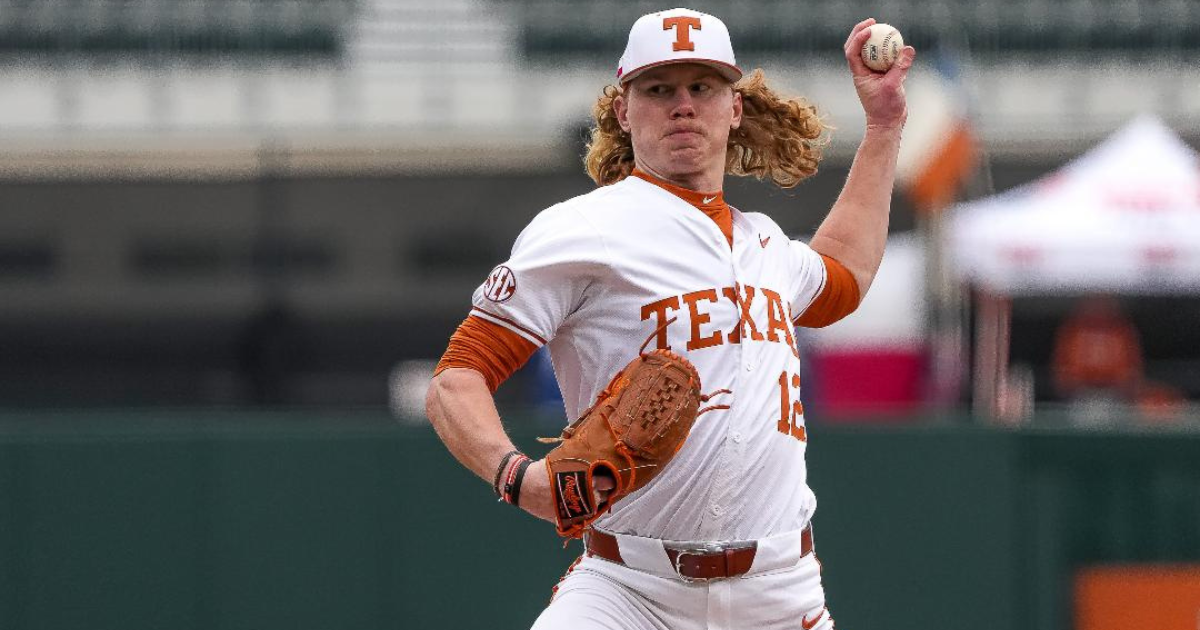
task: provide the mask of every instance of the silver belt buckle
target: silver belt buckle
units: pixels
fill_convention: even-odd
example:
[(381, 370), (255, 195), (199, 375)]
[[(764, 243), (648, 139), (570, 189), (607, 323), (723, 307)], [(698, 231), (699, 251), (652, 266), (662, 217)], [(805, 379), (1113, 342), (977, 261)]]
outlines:
[(714, 543), (707, 543), (700, 547), (679, 548), (675, 549), (677, 553), (674, 564), (675, 571), (681, 580), (687, 583), (703, 583), (719, 578), (694, 578), (684, 575), (681, 570), (681, 561), (686, 556), (695, 556), (710, 555), (725, 552), (725, 545)]

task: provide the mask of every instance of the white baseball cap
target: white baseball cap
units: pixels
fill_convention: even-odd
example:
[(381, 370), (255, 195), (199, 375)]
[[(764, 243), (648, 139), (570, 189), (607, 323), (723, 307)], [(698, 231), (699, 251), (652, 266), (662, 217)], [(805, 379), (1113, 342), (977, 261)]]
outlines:
[(721, 20), (711, 15), (684, 8), (677, 8), (646, 15), (638, 19), (631, 28), (626, 48), (619, 62), (617, 76), (619, 83), (625, 83), (647, 69), (671, 63), (691, 62), (711, 66), (732, 82), (736, 82), (744, 73), (737, 67), (728, 28)]

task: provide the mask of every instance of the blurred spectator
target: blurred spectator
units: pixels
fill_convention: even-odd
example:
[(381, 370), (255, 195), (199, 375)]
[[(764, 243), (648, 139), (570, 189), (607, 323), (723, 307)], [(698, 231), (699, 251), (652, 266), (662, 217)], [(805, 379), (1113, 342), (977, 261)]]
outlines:
[(1163, 424), (1174, 423), (1182, 420), (1187, 410), (1187, 400), (1180, 391), (1166, 384), (1148, 381), (1144, 381), (1138, 389), (1136, 403), (1138, 414), (1143, 423), (1150, 424)]
[(1111, 398), (1126, 402), (1131, 402), (1142, 379), (1143, 360), (1139, 335), (1114, 298), (1106, 296), (1094, 296), (1083, 299), (1072, 313), (1057, 331), (1052, 359), (1052, 367), (1055, 390), (1063, 399), (1073, 400), (1096, 397)]

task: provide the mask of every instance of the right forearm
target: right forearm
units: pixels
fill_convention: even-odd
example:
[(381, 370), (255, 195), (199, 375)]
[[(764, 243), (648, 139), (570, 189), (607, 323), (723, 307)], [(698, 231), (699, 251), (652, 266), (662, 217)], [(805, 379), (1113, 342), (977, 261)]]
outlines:
[[(515, 448), (505, 431), (486, 381), (480, 373), (466, 368), (450, 368), (437, 375), (431, 382), (426, 401), (427, 415), (435, 430), (457, 460), (487, 482), (494, 483), (501, 460)], [(538, 459), (528, 467), (519, 491), (519, 507), (542, 519), (553, 521), (554, 517), (552, 498), (544, 461)]]
[(437, 375), (431, 382), (426, 400), (427, 415), (435, 430), (457, 460), (487, 482), (492, 483), (498, 465), (505, 454), (515, 448), (505, 432), (492, 396), (482, 375), (472, 369), (450, 368)]

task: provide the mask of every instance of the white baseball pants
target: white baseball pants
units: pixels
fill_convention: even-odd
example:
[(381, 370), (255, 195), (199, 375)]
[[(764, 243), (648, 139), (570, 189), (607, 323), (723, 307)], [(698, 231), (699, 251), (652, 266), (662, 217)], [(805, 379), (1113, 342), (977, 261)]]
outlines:
[(834, 623), (826, 607), (820, 576), (820, 565), (814, 552), (799, 558), (800, 531), (761, 540), (750, 572), (737, 577), (692, 583), (685, 582), (674, 573), (659, 540), (617, 535), (622, 557), (628, 566), (585, 555), (561, 581), (552, 600), (534, 624), (534, 630), (833, 630)]

